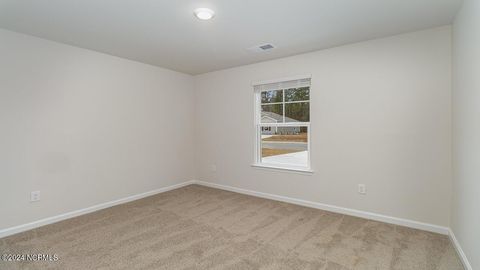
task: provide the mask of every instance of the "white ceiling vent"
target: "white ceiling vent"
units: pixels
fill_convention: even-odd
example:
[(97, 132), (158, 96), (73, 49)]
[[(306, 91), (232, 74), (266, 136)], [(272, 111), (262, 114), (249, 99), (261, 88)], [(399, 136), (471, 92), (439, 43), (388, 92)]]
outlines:
[(247, 50), (258, 53), (258, 52), (262, 52), (271, 50), (275, 48), (275, 46), (269, 43), (265, 43), (267, 44), (262, 44), (258, 45), (248, 48), (247, 49)]

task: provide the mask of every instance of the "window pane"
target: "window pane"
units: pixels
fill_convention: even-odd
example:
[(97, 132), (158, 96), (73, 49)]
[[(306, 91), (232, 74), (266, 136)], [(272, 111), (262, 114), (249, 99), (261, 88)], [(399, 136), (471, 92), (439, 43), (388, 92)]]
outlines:
[(274, 90), (272, 91), (265, 91), (261, 92), (261, 103), (268, 103), (283, 102), (283, 90)]
[(289, 165), (305, 167), (308, 165), (308, 128), (296, 126), (289, 127), (261, 126), (261, 132), (262, 136), (261, 143), (261, 147), (262, 151), (261, 156), (261, 162), (276, 165)]
[(285, 106), (285, 122), (308, 122), (310, 121), (309, 114), (309, 102), (300, 102), (296, 103), (286, 103)]
[(310, 87), (301, 87), (299, 88), (286, 89), (285, 92), (285, 100), (286, 102), (293, 101), (309, 101), (310, 97), (309, 98), (309, 93)]
[(272, 105), (261, 105), (262, 112), (261, 113), (261, 123), (282, 123), (283, 121), (283, 105), (281, 104), (274, 104)]

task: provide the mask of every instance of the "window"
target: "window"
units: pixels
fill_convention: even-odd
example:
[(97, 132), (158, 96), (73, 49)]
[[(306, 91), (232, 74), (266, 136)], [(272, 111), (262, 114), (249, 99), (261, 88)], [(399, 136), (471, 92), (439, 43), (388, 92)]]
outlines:
[(254, 85), (255, 95), (255, 165), (257, 166), (306, 171), (310, 171), (310, 82), (310, 78), (303, 78), (271, 83), (259, 83)]

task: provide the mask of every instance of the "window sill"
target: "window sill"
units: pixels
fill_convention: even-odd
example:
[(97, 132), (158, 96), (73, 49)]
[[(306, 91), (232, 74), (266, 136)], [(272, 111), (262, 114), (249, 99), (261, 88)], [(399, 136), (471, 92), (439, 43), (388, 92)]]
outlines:
[(250, 166), (260, 169), (272, 170), (283, 171), (287, 172), (296, 173), (310, 175), (314, 173), (314, 171), (309, 168), (295, 167), (284, 167), (276, 165), (264, 164), (253, 164)]

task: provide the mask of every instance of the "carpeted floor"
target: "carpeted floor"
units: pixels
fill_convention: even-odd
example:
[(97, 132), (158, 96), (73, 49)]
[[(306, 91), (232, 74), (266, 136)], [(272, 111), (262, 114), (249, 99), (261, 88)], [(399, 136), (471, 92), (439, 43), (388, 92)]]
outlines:
[(58, 254), (59, 260), (55, 262), (0, 262), (0, 269), (199, 269), (336, 269), (447, 270), (463, 269), (454, 249), (446, 236), (333, 213), (219, 190), (193, 185), (103, 210), (5, 238), (0, 239), (0, 253), (35, 253)]

